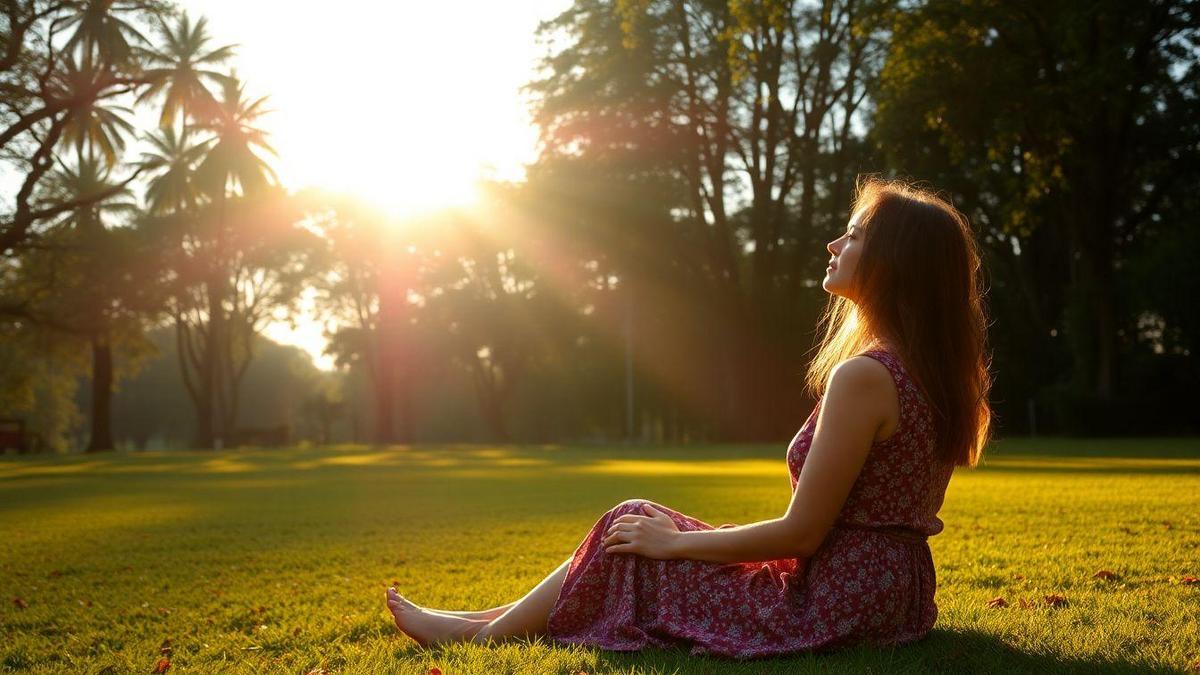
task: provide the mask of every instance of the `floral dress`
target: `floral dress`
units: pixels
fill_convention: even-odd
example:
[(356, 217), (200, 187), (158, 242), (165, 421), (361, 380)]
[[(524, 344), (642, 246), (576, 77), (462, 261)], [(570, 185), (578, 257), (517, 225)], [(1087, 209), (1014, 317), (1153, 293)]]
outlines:
[[(624, 501), (600, 517), (574, 553), (559, 595), (548, 619), (547, 635), (555, 641), (626, 651), (647, 647), (689, 646), (692, 654), (712, 654), (742, 659), (861, 644), (894, 645), (922, 638), (936, 622), (935, 571), (926, 537), (940, 532), (944, 526), (937, 516), (954, 466), (936, 457), (931, 410), (897, 357), (880, 348), (864, 353), (884, 364), (893, 376), (900, 398), (900, 419), (894, 434), (874, 444), (833, 528), (811, 558), (725, 564), (692, 560), (656, 560), (633, 554), (604, 552), (603, 539), (612, 520), (627, 513), (643, 515), (642, 504), (650, 503), (670, 515), (680, 530), (711, 530), (712, 525), (646, 500)], [(793, 491), (810, 448), (820, 407), (820, 402), (788, 446), (786, 457)]]

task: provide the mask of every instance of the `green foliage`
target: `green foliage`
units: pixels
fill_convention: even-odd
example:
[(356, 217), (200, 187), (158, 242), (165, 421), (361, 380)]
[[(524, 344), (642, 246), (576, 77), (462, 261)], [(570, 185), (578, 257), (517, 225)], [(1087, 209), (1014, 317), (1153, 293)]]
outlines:
[[(1166, 285), (1194, 285), (1193, 274), (1163, 252), (1171, 245), (1185, 258), (1195, 238), (1191, 207), (1200, 182), (1200, 131), (1193, 122), (1200, 115), (1195, 8), (1189, 3), (1064, 2), (1025, 4), (988, 0), (922, 4), (890, 14), (893, 37), (880, 81), (871, 135), (892, 166), (944, 189), (973, 219), (991, 280), (1000, 415), (1021, 425), (1026, 400), (1050, 400), (1042, 412), (1062, 411), (1049, 420), (1072, 432), (1097, 431), (1093, 420), (1111, 420), (1118, 410), (1124, 431), (1158, 428), (1161, 417), (1192, 425), (1196, 415), (1174, 395), (1195, 385), (1194, 368), (1173, 371), (1166, 364), (1191, 354), (1195, 309), (1182, 309)], [(1159, 399), (1171, 412), (1147, 418), (1126, 407), (1147, 390), (1173, 392)]]
[(76, 438), (82, 419), (75, 402), (80, 377), (87, 373), (87, 354), (78, 338), (23, 322), (0, 324), (0, 409), (5, 417), (23, 419), (30, 437), (29, 450), (41, 452), (66, 452), (77, 448)]
[[(126, 447), (135, 449), (192, 448), (195, 421), (190, 413), (189, 400), (179, 367), (176, 338), (173, 327), (164, 327), (151, 332), (148, 336), (155, 349), (155, 356), (145, 362), (143, 368), (123, 381), (114, 399), (113, 427)], [(264, 428), (288, 425), (295, 440), (319, 440), (321, 430), (305, 407), (313, 397), (334, 397), (341, 375), (317, 370), (306, 353), (295, 347), (278, 345), (262, 337), (256, 337), (255, 357), (248, 367), (242, 381), (242, 392), (238, 423), (245, 427)], [(342, 437), (350, 438), (350, 432), (342, 426), (342, 418), (334, 418), (335, 431)]]
[[(1006, 441), (992, 448), (981, 469), (956, 473), (941, 514), (947, 529), (930, 541), (938, 577), (939, 620), (926, 640), (898, 648), (863, 648), (741, 663), (660, 650), (628, 654), (521, 640), (495, 647), (459, 645), (424, 650), (395, 631), (383, 602), (385, 587), (394, 583), (418, 604), (447, 609), (481, 609), (517, 600), (572, 552), (597, 517), (623, 499), (647, 498), (715, 524), (777, 517), (787, 505), (788, 489), (782, 446), (600, 448), (485, 446), (348, 447), (208, 453), (118, 453), (104, 456), (0, 461), (0, 537), (7, 543), (0, 579), (4, 592), (0, 661), (8, 669), (33, 672), (149, 672), (168, 646), (173, 669), (230, 672), (425, 672), (435, 666), (448, 673), (540, 672), (711, 673), (884, 672), (1135, 672), (1180, 671), (1200, 657), (1195, 603), (1200, 587), (1182, 580), (1195, 574), (1200, 528), (1193, 502), (1200, 480), (1196, 438), (1123, 441)], [(1045, 597), (1065, 596), (1066, 605), (1052, 608)], [(999, 596), (1008, 606), (988, 607)]]

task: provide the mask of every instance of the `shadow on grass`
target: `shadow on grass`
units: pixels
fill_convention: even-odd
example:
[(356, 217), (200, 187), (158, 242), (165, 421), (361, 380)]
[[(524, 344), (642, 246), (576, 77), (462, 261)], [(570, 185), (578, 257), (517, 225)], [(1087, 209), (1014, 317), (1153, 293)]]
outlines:
[[(1042, 654), (1021, 652), (997, 636), (975, 631), (955, 631), (935, 629), (925, 638), (912, 644), (896, 647), (860, 647), (767, 658), (739, 660), (707, 655), (694, 656), (684, 647), (669, 649), (651, 648), (636, 652), (624, 652), (572, 647), (592, 651), (596, 656), (595, 672), (630, 672), (662, 674), (737, 674), (871, 672), (898, 673), (959, 672), (1165, 673), (1174, 673), (1173, 669), (1141, 660), (1088, 660), (1050, 653)], [(413, 646), (396, 654), (400, 657), (425, 657), (444, 661), (460, 650), (460, 646), (446, 645), (425, 649)], [(548, 644), (544, 638), (538, 638), (537, 644)], [(521, 645), (531, 645), (526, 641), (514, 641)]]

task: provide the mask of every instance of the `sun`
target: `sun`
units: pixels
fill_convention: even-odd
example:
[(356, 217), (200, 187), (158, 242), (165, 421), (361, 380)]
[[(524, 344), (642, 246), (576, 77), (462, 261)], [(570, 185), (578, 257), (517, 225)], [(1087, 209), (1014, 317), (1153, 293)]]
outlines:
[[(359, 197), (398, 219), (417, 216), (449, 207), (470, 206), (478, 200), (480, 181), (492, 176), (495, 172), (477, 150), (460, 139), (452, 120), (432, 118), (422, 113), (411, 113), (407, 118), (399, 116), (389, 122), (378, 115), (364, 116), (361, 125), (342, 125), (332, 139), (289, 144), (290, 153), (279, 160), (280, 174), (285, 183), (298, 186), (312, 186)], [(306, 133), (284, 127), (275, 132), (281, 136)]]

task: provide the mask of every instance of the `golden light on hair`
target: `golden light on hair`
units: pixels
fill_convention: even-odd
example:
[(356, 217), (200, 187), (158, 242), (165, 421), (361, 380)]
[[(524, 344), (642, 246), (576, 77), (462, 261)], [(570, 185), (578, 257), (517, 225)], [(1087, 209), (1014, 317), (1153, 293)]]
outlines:
[(831, 372), (838, 363), (879, 345), (889, 345), (896, 351), (932, 409), (940, 456), (958, 465), (975, 466), (990, 435), (992, 414), (988, 400), (991, 384), (981, 259), (967, 218), (948, 201), (909, 182), (860, 176), (851, 212), (859, 216), (859, 225), (865, 236), (862, 252), (850, 284), (855, 301), (832, 294), (817, 328), (821, 337), (806, 377), (806, 386), (816, 396), (822, 395)]

